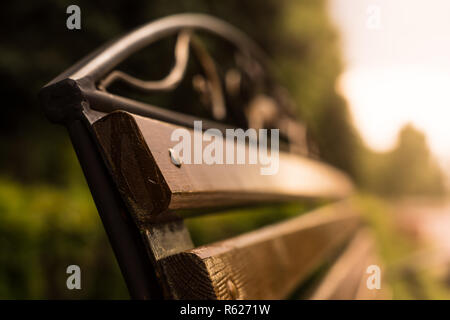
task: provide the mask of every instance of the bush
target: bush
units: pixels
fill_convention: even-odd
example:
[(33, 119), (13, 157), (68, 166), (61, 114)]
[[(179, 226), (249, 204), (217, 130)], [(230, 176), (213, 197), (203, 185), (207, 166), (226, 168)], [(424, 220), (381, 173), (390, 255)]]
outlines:
[[(6, 179), (0, 179), (0, 299), (86, 298), (128, 298), (126, 288), (92, 200), (87, 188), (76, 187), (61, 189), (45, 185), (24, 186)], [(82, 275), (82, 290), (68, 290), (66, 286), (66, 267), (72, 264), (80, 265)]]

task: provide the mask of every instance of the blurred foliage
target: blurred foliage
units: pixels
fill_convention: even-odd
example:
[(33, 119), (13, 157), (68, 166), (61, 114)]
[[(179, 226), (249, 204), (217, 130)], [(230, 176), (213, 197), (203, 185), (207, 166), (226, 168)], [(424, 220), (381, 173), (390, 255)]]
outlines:
[(193, 242), (197, 246), (223, 240), (231, 236), (238, 235), (265, 226), (272, 224), (281, 220), (292, 218), (306, 212), (320, 204), (311, 202), (299, 204), (294, 203), (283, 205), (271, 205), (260, 207), (243, 209), (239, 209), (221, 212), (190, 218), (185, 221), (188, 228), (191, 233)]
[[(60, 189), (46, 185), (21, 185), (9, 180), (1, 179), (0, 187), (0, 298), (17, 299), (29, 298), (33, 299), (97, 298), (101, 297), (116, 298), (128, 298), (126, 288), (106, 237), (86, 186)], [(66, 268), (73, 263), (81, 267), (82, 290), (66, 290)]]
[(444, 177), (441, 170), (436, 161), (432, 156), (425, 138), (424, 134), (416, 129), (411, 125), (406, 125), (399, 134), (396, 147), (392, 150), (385, 153), (378, 153), (368, 150), (364, 150), (366, 156), (364, 157), (362, 166), (365, 170), (365, 182), (364, 186), (369, 190), (385, 196), (416, 196), (420, 195), (437, 196), (445, 194), (445, 188)]
[(377, 197), (367, 194), (361, 194), (354, 198), (355, 203), (363, 214), (364, 219), (371, 230), (376, 240), (377, 250), (383, 264), (382, 276), (392, 292), (392, 299), (450, 299), (450, 289), (442, 279), (434, 275), (427, 269), (421, 268), (419, 261), (415, 261), (411, 258), (422, 248), (418, 248), (416, 243), (411, 239), (404, 236), (400, 231), (395, 222), (396, 213), (393, 207), (387, 202)]
[[(369, 190), (391, 194), (430, 191), (438, 174), (432, 166), (422, 166), (431, 162), (423, 140), (409, 131), (402, 136), (397, 150), (385, 155), (378, 155), (366, 150), (350, 121), (346, 102), (335, 92), (335, 81), (342, 68), (337, 34), (327, 15), (325, 0), (243, 0), (214, 1), (202, 0), (176, 1), (91, 1), (46, 0), (34, 2), (12, 1), (4, 3), (1, 11), (0, 94), (3, 99), (2, 117), (0, 117), (0, 147), (3, 151), (0, 160), (0, 201), (0, 298), (116, 298), (127, 297), (126, 290), (67, 135), (62, 127), (50, 125), (40, 111), (36, 94), (42, 86), (77, 61), (104, 43), (140, 25), (157, 18), (180, 12), (204, 12), (222, 18), (241, 29), (262, 46), (274, 62), (273, 71), (282, 84), (290, 91), (298, 107), (298, 115), (308, 126), (310, 134), (316, 142), (322, 158), (347, 172), (362, 186)], [(273, 222), (274, 210), (262, 209), (257, 217), (245, 211), (239, 213), (189, 221), (195, 243), (203, 243)], [(66, 266), (78, 263), (84, 273), (81, 292), (71, 292), (65, 288)], [(66, 7), (72, 4), (80, 5), (82, 18), (82, 31), (69, 31), (66, 27)], [(156, 62), (147, 56), (147, 67), (162, 74), (171, 61), (171, 55), (167, 55), (153, 68)], [(277, 212), (276, 219), (292, 216), (292, 208)], [(410, 178), (411, 170), (421, 172)], [(167, 48), (163, 45), (158, 50), (164, 53)], [(214, 234), (203, 231), (214, 230)]]

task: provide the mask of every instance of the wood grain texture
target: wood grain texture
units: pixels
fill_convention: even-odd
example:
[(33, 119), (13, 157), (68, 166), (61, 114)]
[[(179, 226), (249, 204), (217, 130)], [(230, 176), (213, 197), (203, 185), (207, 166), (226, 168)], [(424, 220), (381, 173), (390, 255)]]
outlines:
[[(383, 299), (389, 297), (389, 290), (384, 283), (379, 290), (375, 289), (371, 290), (367, 288), (366, 282), (369, 276), (366, 272), (367, 268), (372, 265), (376, 265), (380, 266), (379, 260), (376, 255), (373, 238), (368, 229), (363, 228), (358, 231), (344, 251), (335, 262), (317, 286), (311, 295), (309, 299), (318, 300), (331, 300), (372, 299)], [(383, 274), (381, 276), (383, 280)]]
[[(113, 112), (96, 121), (93, 125), (93, 130), (103, 155), (121, 194), (138, 221), (144, 222), (164, 212), (187, 209), (214, 208), (243, 205), (287, 201), (309, 198), (344, 198), (352, 192), (352, 184), (344, 174), (323, 163), (302, 157), (280, 152), (279, 173), (272, 175), (260, 175), (261, 165), (184, 164), (179, 168), (171, 162), (168, 149), (179, 143), (170, 140), (172, 132), (179, 127), (167, 123), (122, 112)], [(246, 153), (258, 151), (247, 147)], [(189, 130), (192, 137), (193, 130)]]
[(287, 297), (296, 287), (303, 280), (349, 238), (356, 230), (360, 223), (359, 216), (348, 203), (340, 203), (335, 205), (322, 208), (307, 214), (227, 240), (189, 250), (164, 258), (159, 261), (160, 268), (171, 293), (169, 298), (182, 299), (282, 299)]
[(341, 299), (349, 300), (355, 298), (357, 291), (365, 272), (367, 259), (373, 248), (373, 243), (371, 239), (367, 234), (367, 230), (360, 230), (353, 238), (352, 240), (328, 271), (324, 277), (317, 286), (310, 298), (314, 300)]

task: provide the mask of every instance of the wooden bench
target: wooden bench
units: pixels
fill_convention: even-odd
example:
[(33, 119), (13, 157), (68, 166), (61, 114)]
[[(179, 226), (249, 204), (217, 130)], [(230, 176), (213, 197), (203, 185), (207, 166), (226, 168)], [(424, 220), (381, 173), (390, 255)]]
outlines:
[[(361, 231), (362, 222), (357, 210), (347, 198), (353, 193), (352, 183), (345, 174), (311, 157), (305, 139), (300, 134), (303, 128), (276, 93), (278, 88), (265, 78), (266, 59), (260, 48), (239, 31), (218, 19), (202, 15), (176, 15), (148, 24), (96, 51), (53, 80), (41, 90), (40, 98), (48, 119), (66, 126), (132, 298), (139, 299), (280, 299), (291, 297), (320, 268), (332, 264), (303, 298), (355, 298), (363, 296), (361, 286), (365, 278), (365, 269), (372, 263), (373, 247), (370, 236)], [(229, 117), (222, 122), (230, 100), (218, 71), (206, 49), (194, 35), (193, 31), (210, 33), (229, 42), (247, 61), (257, 61), (256, 67), (241, 62), (242, 73), (266, 92), (263, 98), (271, 97), (279, 109), (260, 119), (263, 109), (244, 119), (244, 127), (266, 127), (268, 120), (278, 125), (283, 142), (278, 173), (271, 175), (260, 175), (260, 165), (179, 164), (168, 151), (176, 144), (169, 138), (176, 128), (187, 128), (192, 136), (193, 124), (197, 117), (153, 106), (111, 93), (107, 90), (113, 82), (121, 81), (132, 87), (148, 92), (174, 90), (185, 76), (191, 47), (201, 67), (207, 94), (211, 101), (211, 119), (203, 119), (203, 128), (238, 128), (241, 117)], [(305, 214), (221, 241), (198, 247), (194, 246), (183, 219), (221, 210), (317, 200), (329, 203)], [(128, 56), (159, 39), (178, 34), (175, 52), (175, 66), (167, 77), (160, 81), (143, 81), (113, 69)], [(246, 153), (257, 152), (247, 144)], [(251, 101), (265, 101), (260, 97)]]

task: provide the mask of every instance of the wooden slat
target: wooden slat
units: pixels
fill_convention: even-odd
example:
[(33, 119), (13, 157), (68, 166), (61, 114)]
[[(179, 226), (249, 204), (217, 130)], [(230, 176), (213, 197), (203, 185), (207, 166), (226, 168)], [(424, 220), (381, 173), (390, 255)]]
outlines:
[(350, 237), (359, 226), (359, 215), (346, 203), (339, 204), (322, 208), (310, 213), (221, 242), (185, 251), (162, 259), (158, 262), (164, 281), (168, 287), (167, 291), (171, 293), (170, 298), (183, 299), (279, 299), (286, 298), (295, 288), (304, 279)]
[[(380, 266), (379, 260), (375, 253), (374, 241), (368, 229), (363, 228), (355, 235), (350, 243), (328, 271), (310, 296), (310, 299), (317, 300), (340, 300), (363, 299), (381, 299), (389, 297), (389, 290), (383, 282), (381, 289), (368, 289), (366, 283), (369, 275), (365, 272), (370, 265), (376, 265)], [(383, 280), (383, 273), (381, 275)]]
[[(320, 162), (281, 152), (278, 173), (274, 175), (260, 175), (260, 165), (183, 164), (180, 168), (171, 163), (168, 149), (179, 143), (170, 140), (172, 132), (179, 127), (167, 123), (122, 112), (114, 112), (93, 123), (94, 134), (101, 148), (103, 155), (123, 197), (140, 222), (168, 210), (212, 208), (258, 203), (278, 202), (304, 198), (342, 198), (352, 193), (352, 184), (344, 174)], [(189, 130), (191, 137), (194, 131)], [(250, 152), (257, 152), (252, 148)]]
[(367, 284), (367, 280), (369, 275), (366, 272), (361, 279), (360, 283), (355, 295), (354, 299), (359, 300), (388, 300), (392, 299), (392, 294), (391, 289), (387, 280), (386, 279), (386, 270), (381, 262), (379, 258), (373, 249), (366, 258), (365, 266), (376, 265), (380, 266), (381, 270), (381, 289), (368, 289)]
[(326, 274), (309, 299), (318, 300), (340, 299), (345, 300), (354, 299), (357, 291), (367, 267), (367, 259), (373, 248), (372, 240), (367, 234), (367, 230), (360, 230), (353, 238), (351, 242)]

